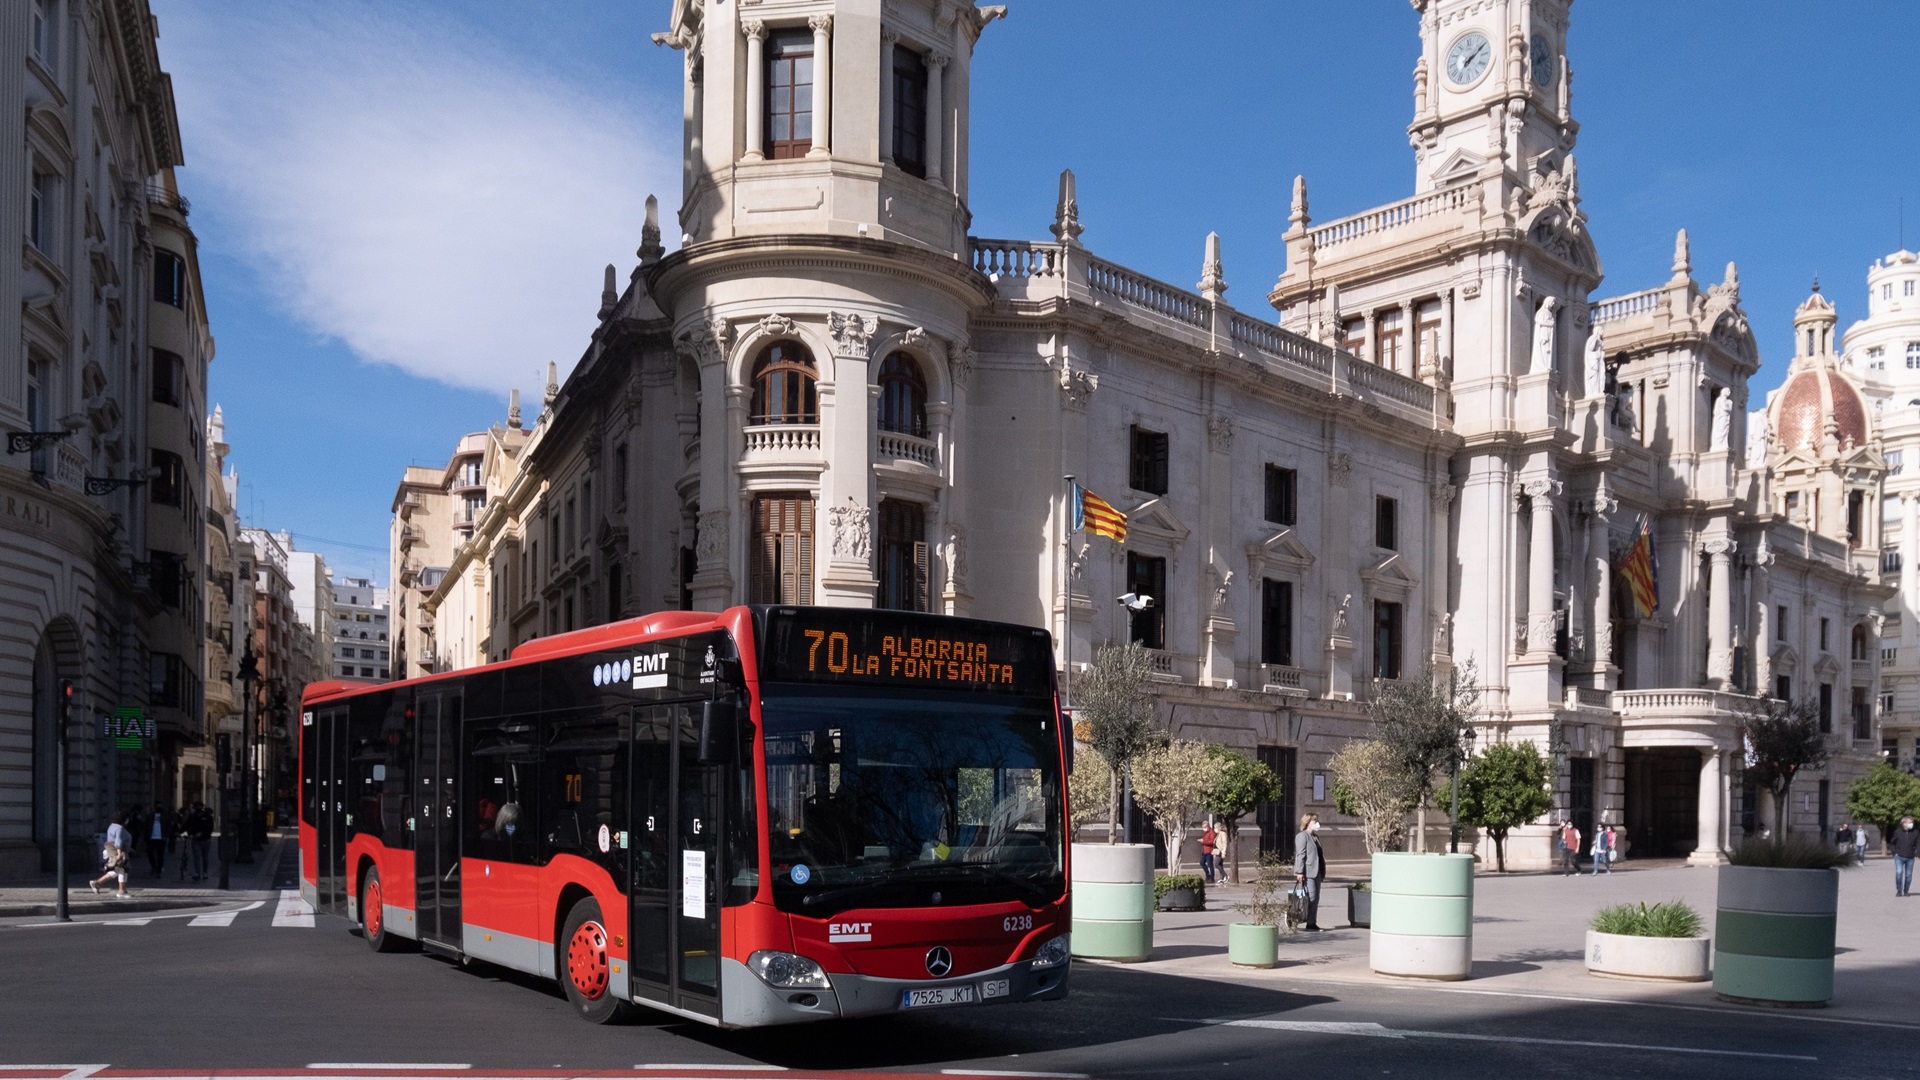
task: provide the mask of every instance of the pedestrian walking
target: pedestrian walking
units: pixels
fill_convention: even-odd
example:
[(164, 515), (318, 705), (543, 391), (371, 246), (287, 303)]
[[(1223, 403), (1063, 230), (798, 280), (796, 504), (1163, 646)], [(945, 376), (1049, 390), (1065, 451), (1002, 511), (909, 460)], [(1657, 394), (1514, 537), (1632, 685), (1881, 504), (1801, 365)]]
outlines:
[(1200, 838), (1201, 858), (1201, 866), (1206, 883), (1213, 884), (1216, 879), (1216, 860), (1215, 853), (1218, 840), (1218, 836), (1213, 822), (1209, 819)]
[(1607, 862), (1606, 869), (1609, 875), (1612, 871), (1612, 865), (1620, 860), (1619, 837), (1615, 825), (1609, 823), (1604, 826), (1605, 841), (1607, 846)]
[(213, 811), (202, 801), (196, 799), (188, 815), (186, 834), (192, 849), (192, 880), (200, 881), (208, 877), (210, 849), (214, 823)]
[(1835, 836), (1835, 842), (1841, 853), (1850, 852), (1853, 845), (1853, 829), (1849, 823), (1843, 822), (1838, 825)]
[(1857, 864), (1864, 865), (1866, 858), (1867, 837), (1866, 826), (1862, 823), (1855, 823), (1855, 829), (1852, 841)]
[(1578, 872), (1578, 863), (1581, 844), (1581, 833), (1570, 818), (1564, 819), (1560, 830), (1559, 843), (1562, 858), (1563, 876), (1576, 876)]
[(1323, 929), (1317, 925), (1317, 912), (1322, 882), (1327, 874), (1323, 848), (1317, 838), (1320, 825), (1316, 814), (1308, 813), (1301, 817), (1301, 829), (1295, 839), (1295, 858), (1294, 863), (1296, 887), (1305, 893), (1306, 901), (1306, 920), (1303, 930), (1317, 932)]
[(1611, 830), (1603, 823), (1596, 828), (1591, 848), (1592, 864), (1591, 876), (1597, 876), (1604, 872), (1611, 874)]
[(1915, 819), (1911, 814), (1903, 817), (1898, 827), (1894, 829), (1889, 842), (1894, 861), (1896, 881), (1896, 896), (1904, 897), (1910, 895), (1915, 859), (1920, 856), (1920, 828), (1916, 828)]
[(159, 878), (164, 876), (165, 860), (167, 852), (168, 830), (168, 813), (163, 803), (156, 802), (147, 818), (145, 834), (146, 844), (146, 854), (153, 876)]
[(109, 881), (116, 882), (116, 898), (125, 899), (129, 896), (127, 888), (128, 875), (127, 868), (134, 842), (132, 833), (125, 827), (125, 814), (115, 814), (108, 828), (102, 850), (103, 875), (89, 882), (90, 889), (98, 895), (102, 886)]

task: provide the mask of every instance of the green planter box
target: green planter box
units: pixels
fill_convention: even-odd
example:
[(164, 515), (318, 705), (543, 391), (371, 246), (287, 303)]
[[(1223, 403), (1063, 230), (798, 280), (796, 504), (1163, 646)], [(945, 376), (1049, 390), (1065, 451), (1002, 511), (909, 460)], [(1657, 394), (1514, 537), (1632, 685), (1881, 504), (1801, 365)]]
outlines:
[(1822, 1007), (1833, 997), (1838, 871), (1724, 866), (1718, 868), (1718, 894), (1713, 949), (1713, 983), (1716, 996), (1736, 1002), (1795, 1007)]
[(1236, 966), (1255, 968), (1271, 968), (1277, 965), (1278, 928), (1272, 924), (1258, 923), (1233, 923), (1229, 925), (1228, 946), (1229, 961)]
[(1378, 974), (1440, 980), (1467, 979), (1472, 963), (1473, 856), (1464, 854), (1422, 854), (1391, 852), (1372, 855), (1369, 947), (1371, 968)]

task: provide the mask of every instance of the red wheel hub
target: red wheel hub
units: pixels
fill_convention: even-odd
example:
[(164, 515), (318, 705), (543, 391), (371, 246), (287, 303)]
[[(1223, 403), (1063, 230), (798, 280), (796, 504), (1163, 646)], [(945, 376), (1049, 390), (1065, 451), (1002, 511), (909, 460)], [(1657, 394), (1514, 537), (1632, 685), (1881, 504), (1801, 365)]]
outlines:
[(609, 981), (609, 963), (607, 955), (607, 936), (603, 927), (595, 921), (586, 921), (578, 927), (568, 943), (568, 972), (573, 985), (584, 999), (597, 1000), (606, 993)]
[(383, 924), (383, 904), (381, 887), (377, 877), (367, 883), (363, 896), (363, 908), (362, 915), (366, 933), (371, 937), (379, 937)]

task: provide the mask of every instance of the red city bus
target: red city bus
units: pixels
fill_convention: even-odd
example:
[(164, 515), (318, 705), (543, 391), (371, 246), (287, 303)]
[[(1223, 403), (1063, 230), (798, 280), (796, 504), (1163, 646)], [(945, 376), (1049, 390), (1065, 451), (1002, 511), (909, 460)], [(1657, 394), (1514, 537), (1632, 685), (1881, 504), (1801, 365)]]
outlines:
[(416, 946), (558, 979), (583, 1018), (605, 1023), (641, 1005), (732, 1028), (929, 1008), (1058, 999), (1067, 993), (1069, 962), (1064, 752), (1049, 634), (1039, 629), (890, 610), (739, 606), (721, 613), (670, 612), (531, 641), (502, 663), (388, 684), (313, 683), (304, 694), (300, 757), (302, 892), (317, 910), (355, 920), (376, 951)]

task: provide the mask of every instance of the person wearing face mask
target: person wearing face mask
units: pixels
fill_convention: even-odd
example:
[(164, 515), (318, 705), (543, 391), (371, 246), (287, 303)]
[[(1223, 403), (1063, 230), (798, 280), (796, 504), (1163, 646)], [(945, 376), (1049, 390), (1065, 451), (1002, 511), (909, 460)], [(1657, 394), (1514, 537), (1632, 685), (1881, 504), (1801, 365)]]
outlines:
[(1910, 896), (1915, 859), (1920, 856), (1920, 829), (1916, 828), (1914, 816), (1906, 815), (1892, 832), (1889, 842), (1895, 865), (1896, 881), (1896, 896)]
[(1322, 882), (1327, 874), (1323, 849), (1317, 838), (1320, 825), (1316, 814), (1308, 813), (1301, 817), (1301, 830), (1294, 839), (1296, 853), (1294, 863), (1296, 886), (1304, 891), (1307, 899), (1306, 921), (1303, 930), (1318, 932), (1322, 929), (1317, 924), (1317, 912)]

